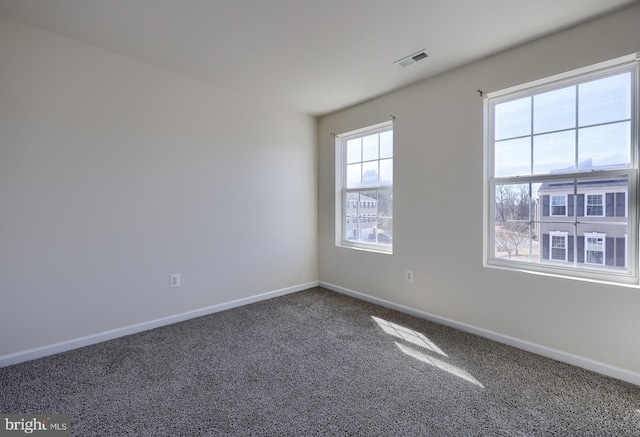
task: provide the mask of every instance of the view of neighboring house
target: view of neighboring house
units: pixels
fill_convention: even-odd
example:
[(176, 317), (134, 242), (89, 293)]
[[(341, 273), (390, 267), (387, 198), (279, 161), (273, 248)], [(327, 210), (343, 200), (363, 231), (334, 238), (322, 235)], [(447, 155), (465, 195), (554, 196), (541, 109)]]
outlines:
[(599, 180), (579, 180), (575, 185), (573, 180), (543, 183), (538, 190), (537, 227), (536, 232), (539, 237), (541, 261), (575, 263), (624, 269), (627, 264), (627, 191), (628, 183), (626, 178)]
[(348, 239), (363, 241), (372, 240), (376, 240), (376, 231), (378, 223), (378, 201), (373, 198), (357, 192), (351, 192), (346, 194), (346, 235)]

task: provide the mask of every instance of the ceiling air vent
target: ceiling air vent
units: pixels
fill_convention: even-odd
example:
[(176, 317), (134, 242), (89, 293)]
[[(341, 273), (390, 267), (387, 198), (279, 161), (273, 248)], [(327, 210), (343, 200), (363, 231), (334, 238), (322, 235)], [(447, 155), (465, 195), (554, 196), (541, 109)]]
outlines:
[(428, 53), (427, 55), (425, 48), (423, 50), (406, 57), (394, 62), (395, 65), (400, 67), (404, 67), (408, 66), (428, 57)]

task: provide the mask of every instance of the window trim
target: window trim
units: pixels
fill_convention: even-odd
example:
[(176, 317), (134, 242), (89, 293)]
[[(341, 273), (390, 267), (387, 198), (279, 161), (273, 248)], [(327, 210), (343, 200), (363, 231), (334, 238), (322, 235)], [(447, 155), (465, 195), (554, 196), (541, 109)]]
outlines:
[[(639, 251), (638, 232), (639, 217), (638, 180), (638, 117), (640, 113), (640, 83), (638, 62), (640, 58), (639, 53), (625, 56), (501, 90), (484, 94), (484, 141), (483, 196), (483, 266), (493, 268), (609, 284), (639, 287), (638, 268)], [(525, 177), (513, 177), (495, 178), (493, 172), (493, 158), (494, 148), (491, 106), (503, 101), (512, 100), (555, 90), (581, 82), (583, 83), (624, 72), (631, 71), (631, 115), (630, 167), (624, 170), (582, 171)], [(494, 215), (496, 204), (494, 195), (496, 185), (530, 183), (533, 178), (536, 182), (596, 178), (616, 177), (628, 177), (625, 210), (625, 216), (627, 220), (627, 242), (625, 254), (625, 272), (592, 268), (588, 269), (577, 268), (575, 250), (577, 238), (574, 238), (574, 261), (563, 264), (524, 261), (496, 258), (494, 233), (496, 221)], [(532, 230), (537, 228), (537, 224), (532, 221)], [(606, 216), (606, 205), (602, 208)], [(629, 242), (636, 242), (629, 247)]]
[[(391, 120), (335, 135), (335, 156), (336, 160), (335, 169), (336, 173), (335, 182), (335, 245), (339, 247), (362, 250), (386, 254), (393, 254), (393, 242), (388, 244), (349, 240), (347, 234), (346, 211), (347, 193), (359, 193), (375, 191), (390, 191), (393, 199), (393, 179), (391, 185), (374, 185), (362, 187), (347, 188), (346, 172), (347, 158), (347, 150), (346, 143), (351, 139), (388, 131), (394, 131), (393, 119)], [(388, 159), (394, 159), (395, 149), (391, 157), (377, 158), (378, 162)], [(362, 200), (354, 201), (358, 209), (363, 208)], [(372, 162), (367, 160), (362, 162)]]

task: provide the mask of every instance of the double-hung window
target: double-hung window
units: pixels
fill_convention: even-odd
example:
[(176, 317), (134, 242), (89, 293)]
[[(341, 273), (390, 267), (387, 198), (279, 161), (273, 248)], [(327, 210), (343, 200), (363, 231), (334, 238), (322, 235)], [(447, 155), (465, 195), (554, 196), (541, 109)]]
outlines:
[(605, 254), (606, 234), (596, 233), (585, 233), (585, 237), (586, 241), (585, 246), (585, 262), (591, 264), (604, 265)]
[(586, 207), (585, 216), (597, 216), (599, 217), (604, 216), (603, 194), (586, 194)]
[(392, 253), (393, 231), (393, 126), (391, 121), (361, 129), (336, 135), (336, 244), (340, 246), (366, 249), (388, 253)]
[(567, 199), (566, 195), (551, 195), (551, 216), (566, 216), (566, 201)]
[(568, 277), (600, 280), (617, 283), (638, 284), (638, 68), (636, 54), (509, 89), (488, 94), (485, 103), (485, 265), (556, 274)]
[(550, 259), (558, 261), (567, 261), (567, 232), (551, 231), (549, 232), (550, 236)]

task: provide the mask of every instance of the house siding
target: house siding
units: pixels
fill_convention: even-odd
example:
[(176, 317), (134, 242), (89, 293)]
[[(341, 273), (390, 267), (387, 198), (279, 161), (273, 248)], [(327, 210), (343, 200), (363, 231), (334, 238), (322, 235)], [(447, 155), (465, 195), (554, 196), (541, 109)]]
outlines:
[[(551, 245), (550, 232), (567, 232), (567, 262), (585, 264), (585, 234), (597, 233), (605, 235), (603, 261), (605, 266), (616, 268), (626, 268), (627, 196), (626, 185), (619, 180), (603, 180), (584, 184), (578, 183), (577, 189), (579, 193), (574, 193), (573, 183), (555, 183), (543, 184), (538, 193), (540, 205), (539, 230), (541, 245), (541, 259), (556, 263), (564, 261), (552, 260), (550, 255)], [(602, 216), (586, 216), (586, 195), (602, 194)], [(566, 196), (566, 215), (551, 215), (551, 196)], [(574, 245), (574, 237), (578, 238)]]

